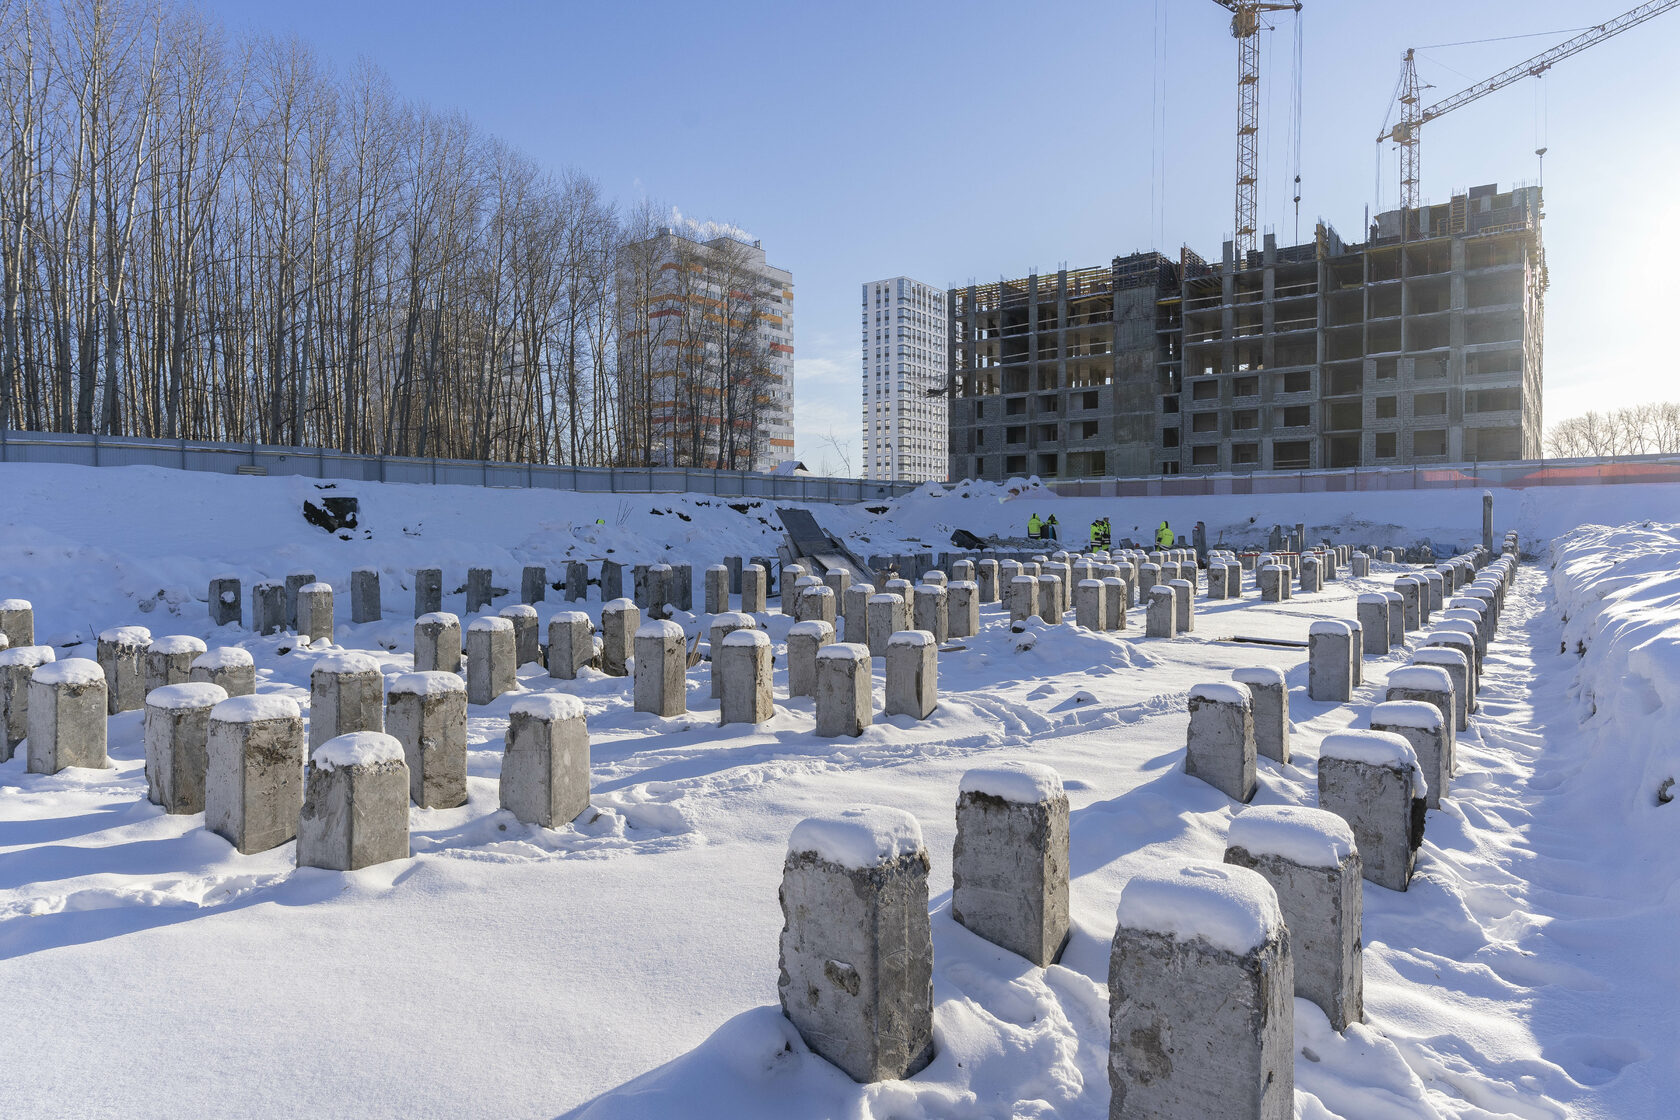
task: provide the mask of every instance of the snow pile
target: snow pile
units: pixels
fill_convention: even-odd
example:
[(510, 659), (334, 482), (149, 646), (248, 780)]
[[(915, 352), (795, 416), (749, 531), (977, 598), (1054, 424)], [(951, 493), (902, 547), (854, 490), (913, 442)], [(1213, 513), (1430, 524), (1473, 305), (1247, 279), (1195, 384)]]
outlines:
[(850, 869), (868, 869), (921, 851), (923, 847), (921, 827), (915, 817), (902, 810), (879, 806), (852, 806), (833, 815), (806, 818), (795, 827), (789, 839), (787, 851), (790, 856), (812, 854), (825, 861)]
[(1233, 818), (1227, 832), (1227, 845), (1242, 848), (1254, 855), (1276, 855), (1302, 866), (1317, 867), (1335, 867), (1354, 851), (1355, 843), (1351, 828), (1339, 815), (1319, 809), (1294, 805), (1247, 807)]
[(385, 763), (406, 761), (402, 743), (393, 736), (381, 732), (361, 731), (337, 736), (321, 744), (311, 754), (312, 764), (318, 769), (329, 771), (344, 768), (359, 768)]
[(1166, 933), (1182, 940), (1200, 939), (1217, 948), (1244, 955), (1278, 934), (1285, 924), (1274, 889), (1262, 876), (1252, 870), (1228, 865), (1194, 864), (1169, 870), (1144, 872), (1132, 877), (1122, 891), (1117, 912), (1120, 927)]

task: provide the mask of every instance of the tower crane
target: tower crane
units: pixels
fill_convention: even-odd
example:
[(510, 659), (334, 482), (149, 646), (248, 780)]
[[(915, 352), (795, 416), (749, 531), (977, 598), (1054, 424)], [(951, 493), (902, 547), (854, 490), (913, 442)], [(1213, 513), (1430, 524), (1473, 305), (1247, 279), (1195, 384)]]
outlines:
[(1421, 88), (1416, 69), (1414, 47), (1406, 51), (1397, 100), (1401, 111), (1398, 123), (1377, 137), (1378, 143), (1391, 140), (1400, 148), (1401, 205), (1404, 210), (1415, 210), (1419, 204), (1421, 126), (1526, 77), (1539, 77), (1556, 63), (1680, 5), (1680, 0), (1652, 0), (1591, 28), (1493, 76), (1464, 89), (1428, 107), (1421, 107)]
[(1297, 0), (1286, 2), (1267, 2), (1263, 0), (1213, 0), (1232, 13), (1231, 34), (1238, 42), (1238, 150), (1235, 199), (1235, 259), (1240, 267), (1256, 244), (1259, 111), (1259, 33), (1261, 13), (1281, 11), (1300, 11), (1303, 5)]

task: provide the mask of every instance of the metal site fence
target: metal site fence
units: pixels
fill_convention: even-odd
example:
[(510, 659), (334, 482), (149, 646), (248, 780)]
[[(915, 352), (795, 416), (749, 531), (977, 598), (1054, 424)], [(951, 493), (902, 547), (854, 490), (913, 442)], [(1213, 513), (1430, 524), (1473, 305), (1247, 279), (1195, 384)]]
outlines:
[(1519, 461), (1475, 464), (1449, 464), (1394, 468), (1359, 468), (1121, 479), (1049, 481), (1059, 497), (1155, 497), (1399, 491), (1645, 483), (1680, 483), (1680, 455), (1627, 456), (1629, 457)]
[(620, 494), (657, 493), (691, 493), (785, 501), (855, 503), (883, 500), (910, 492), (917, 484), (838, 478), (678, 468), (598, 468), (424, 458), (357, 455), (328, 449), (14, 431), (0, 431), (0, 463), (50, 463), (90, 466), (147, 466), (228, 474), (259, 474), (398, 483), (467, 485)]
[[(579, 467), (411, 457), (371, 456), (311, 448), (0, 430), (0, 463), (55, 463), (89, 466), (149, 466), (229, 474), (291, 475), (325, 479), (543, 489), (596, 493), (692, 493), (782, 501), (857, 503), (885, 500), (911, 492), (919, 483), (681, 468)], [(1680, 482), (1680, 455), (1656, 455), (1419, 466), (1046, 481), (1058, 495), (1069, 497), (1157, 497), (1389, 491)]]

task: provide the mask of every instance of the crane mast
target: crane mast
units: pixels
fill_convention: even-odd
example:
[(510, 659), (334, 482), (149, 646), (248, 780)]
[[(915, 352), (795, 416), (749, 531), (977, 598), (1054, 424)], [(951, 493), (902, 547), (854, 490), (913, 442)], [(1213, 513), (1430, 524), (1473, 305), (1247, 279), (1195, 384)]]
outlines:
[(1415, 210), (1420, 203), (1421, 127), (1426, 123), (1527, 77), (1539, 77), (1556, 63), (1680, 5), (1680, 0), (1652, 0), (1564, 41), (1543, 52), (1464, 89), (1428, 107), (1422, 107), (1414, 49), (1406, 50), (1399, 95), (1400, 119), (1391, 130), (1378, 136), (1378, 141), (1391, 140), (1400, 148), (1401, 205), (1404, 210)]
[(1238, 43), (1238, 111), (1234, 241), (1235, 257), (1239, 267), (1256, 245), (1257, 227), (1258, 144), (1259, 124), (1259, 33), (1261, 13), (1279, 11), (1301, 11), (1301, 2), (1280, 3), (1257, 0), (1214, 0), (1232, 13), (1231, 33)]

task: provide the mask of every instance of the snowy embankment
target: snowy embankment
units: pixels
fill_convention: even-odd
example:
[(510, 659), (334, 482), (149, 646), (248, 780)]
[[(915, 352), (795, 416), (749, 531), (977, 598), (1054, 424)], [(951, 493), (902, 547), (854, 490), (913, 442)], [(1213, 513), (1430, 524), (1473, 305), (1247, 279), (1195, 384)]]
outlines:
[[(1226, 642), (1235, 635), (1302, 642), (1314, 620), (1353, 617), (1356, 595), (1386, 586), (1401, 566), (1374, 564), (1372, 573), (1281, 604), (1197, 601), (1197, 631), (1178, 640), (1145, 639), (1138, 611), (1122, 635), (1034, 624), (1018, 634), (990, 607), (978, 636), (939, 658), (939, 709), (925, 722), (881, 714), (859, 739), (815, 740), (810, 699), (787, 697), (782, 615), (764, 618), (777, 649), (773, 719), (761, 726), (720, 726), (707, 663), (688, 673), (688, 716), (665, 719), (633, 712), (624, 678), (556, 681), (527, 665), (517, 692), (470, 711), (467, 806), (411, 812), (412, 858), (346, 874), (294, 868), (294, 845), (241, 857), (194, 816), (168, 816), (146, 801), (140, 712), (110, 718), (111, 770), (26, 775), (21, 757), (0, 765), (0, 993), (23, 1033), (0, 1087), (0, 1115), (91, 1117), (333, 1115), (428, 1117), (1101, 1117), (1107, 1115), (1107, 959), (1122, 888), (1136, 874), (1221, 858), (1237, 805), (1183, 771), (1187, 694), (1241, 666), (1272, 666), (1287, 675), (1295, 757), (1286, 766), (1262, 759), (1256, 805), (1313, 805), (1319, 744), (1333, 732), (1364, 725), (1405, 653), (1371, 659), (1351, 704), (1308, 700), (1303, 649)], [(1430, 815), (1411, 890), (1365, 889), (1366, 1022), (1338, 1035), (1312, 1004), (1296, 1000), (1298, 1116), (1324, 1118), (1661, 1116), (1680, 1074), (1674, 1014), (1674, 805), (1657, 805), (1678, 678), (1654, 640), (1673, 641), (1680, 548), (1671, 529), (1573, 530), (1594, 519), (1628, 520), (1680, 504), (1675, 487), (1627, 486), (1497, 493), (1495, 520), (1542, 554), (1513, 588), (1448, 798)], [(772, 507), (702, 498), (339, 484), (362, 500), (362, 528), (346, 541), (303, 523), (300, 501), (323, 492), (311, 480), (0, 466), (0, 595), (35, 601), (38, 639), (74, 657), (99, 629), (130, 624), (248, 650), (263, 694), (307, 702), (311, 667), (347, 649), (369, 653), (389, 679), (412, 668), (412, 569), (443, 567), (446, 610), (461, 612), (466, 567), (492, 566), (497, 586), (517, 589), (520, 565), (586, 557), (693, 562), (772, 552), (781, 534)], [(808, 1052), (776, 1007), (778, 888), (788, 838), (803, 817), (860, 802), (912, 813), (932, 859), (936, 1058), (907, 1082), (860, 1087)], [(1019, 762), (1053, 766), (1070, 799), (1073, 934), (1060, 964), (1040, 970), (972, 935), (949, 915), (955, 801), (965, 772)], [(1480, 492), (1110, 500), (1049, 498), (1065, 527), (1112, 515), (1116, 530), (1206, 520), (1213, 540), (1304, 520), (1311, 536), (1374, 543), (1467, 543), (1480, 537)], [(558, 831), (520, 825), (496, 806), (502, 735), (522, 698), (566, 695), (585, 705), (592, 744), (592, 814)], [(206, 583), (226, 570), (250, 583), (305, 568), (339, 588), (362, 566), (381, 570), (386, 620), (349, 625), (346, 594), (331, 648), (208, 625)], [(814, 506), (821, 523), (865, 553), (945, 548), (951, 528), (1018, 533), (1037, 497), (970, 485), (967, 498), (925, 490), (882, 508)], [(1551, 587), (1543, 577), (1548, 539), (1564, 534)], [(706, 619), (678, 612), (691, 635)]]

